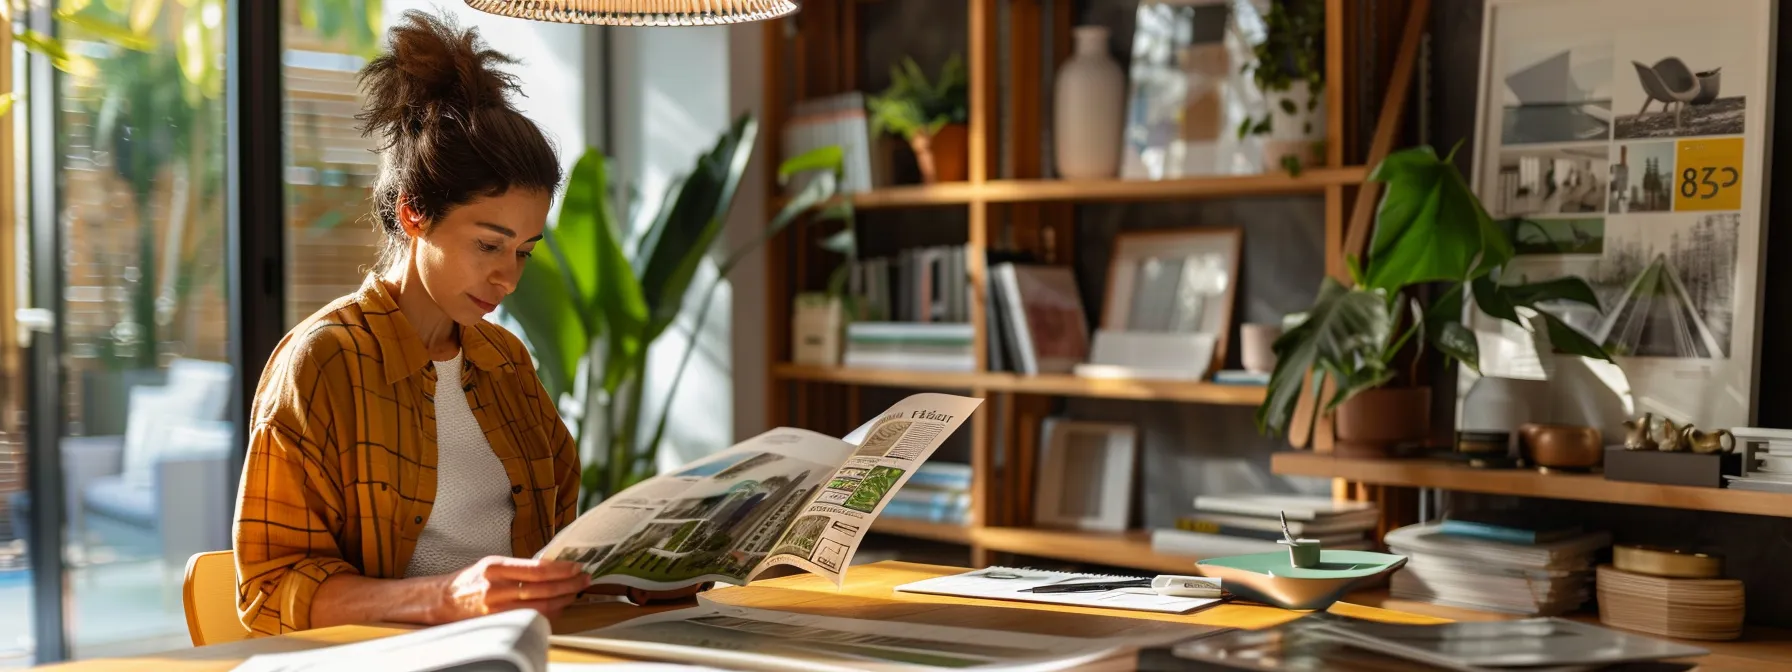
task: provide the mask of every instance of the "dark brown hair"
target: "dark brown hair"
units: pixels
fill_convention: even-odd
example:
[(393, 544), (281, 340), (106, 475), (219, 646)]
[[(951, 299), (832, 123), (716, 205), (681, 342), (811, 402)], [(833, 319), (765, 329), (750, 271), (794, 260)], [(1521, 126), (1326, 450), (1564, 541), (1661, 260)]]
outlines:
[(388, 32), (388, 52), (369, 63), (358, 75), (368, 101), (358, 117), (363, 135), (380, 135), (381, 169), (373, 190), (375, 219), (386, 236), (378, 269), (382, 272), (398, 259), (408, 239), (397, 219), (399, 193), (433, 226), (445, 213), (478, 197), (497, 196), (515, 188), (555, 192), (562, 176), (556, 154), (539, 127), (512, 106), (507, 95), (518, 91), (517, 78), (496, 68), (517, 61), (487, 47), (474, 28), (462, 30), (450, 20), (410, 9)]

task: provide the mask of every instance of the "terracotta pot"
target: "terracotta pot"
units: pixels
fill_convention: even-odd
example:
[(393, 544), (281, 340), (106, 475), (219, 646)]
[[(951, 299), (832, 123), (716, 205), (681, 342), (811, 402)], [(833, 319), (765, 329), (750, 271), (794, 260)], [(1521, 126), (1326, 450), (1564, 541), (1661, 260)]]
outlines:
[(1336, 439), (1333, 452), (1341, 457), (1390, 457), (1401, 445), (1424, 442), (1429, 436), (1431, 393), (1430, 387), (1407, 387), (1403, 388), (1376, 388), (1358, 394), (1342, 404), (1335, 411)]
[(917, 163), (925, 183), (965, 181), (968, 176), (968, 126), (963, 124), (948, 124), (931, 136), (917, 135), (909, 140), (917, 159)]
[(1601, 433), (1597, 429), (1582, 426), (1529, 423), (1520, 426), (1519, 433), (1523, 441), (1526, 458), (1535, 466), (1559, 469), (1590, 469), (1602, 465), (1604, 450)]

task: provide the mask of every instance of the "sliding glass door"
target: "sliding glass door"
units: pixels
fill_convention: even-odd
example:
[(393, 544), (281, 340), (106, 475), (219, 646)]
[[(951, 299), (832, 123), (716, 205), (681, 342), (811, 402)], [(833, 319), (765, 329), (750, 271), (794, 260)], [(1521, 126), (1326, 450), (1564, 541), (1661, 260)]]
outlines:
[(29, 314), (40, 328), (29, 350), (37, 372), (24, 387), (30, 438), (24, 460), (41, 468), (29, 491), (8, 494), (8, 546), (40, 562), (9, 572), (0, 560), (0, 592), (33, 585), (38, 618), (29, 624), (0, 613), (0, 650), (16, 661), (85, 658), (162, 650), (188, 645), (180, 591), (185, 563), (196, 552), (227, 549), (237, 435), (229, 405), (237, 373), (229, 361), (226, 212), (225, 0), (65, 0), (16, 18), (22, 43), (42, 47), (27, 59), (25, 97), (29, 145), (21, 202), (31, 241)]

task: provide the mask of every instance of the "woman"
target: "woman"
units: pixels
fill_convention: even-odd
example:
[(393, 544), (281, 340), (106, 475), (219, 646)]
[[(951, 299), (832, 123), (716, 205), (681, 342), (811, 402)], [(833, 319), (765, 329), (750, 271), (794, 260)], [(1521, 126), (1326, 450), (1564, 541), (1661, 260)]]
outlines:
[(234, 530), (241, 620), (254, 634), (273, 634), (354, 622), (387, 621), (436, 624), (514, 608), (533, 608), (553, 617), (589, 585), (577, 563), (528, 559), (575, 517), (580, 475), (576, 447), (539, 380), (522, 342), (485, 318), (515, 287), (541, 234), (561, 175), (557, 156), (539, 128), (513, 108), (506, 97), (517, 88), (513, 77), (494, 68), (515, 61), (485, 47), (476, 34), (415, 11), (389, 31), (390, 53), (371, 62), (360, 75), (368, 95), (363, 132), (381, 136), (381, 171), (373, 191), (375, 216), (386, 237), (379, 264), (357, 292), (335, 301), (295, 327), (279, 344), (264, 371), (252, 406), (251, 443), (238, 500)]

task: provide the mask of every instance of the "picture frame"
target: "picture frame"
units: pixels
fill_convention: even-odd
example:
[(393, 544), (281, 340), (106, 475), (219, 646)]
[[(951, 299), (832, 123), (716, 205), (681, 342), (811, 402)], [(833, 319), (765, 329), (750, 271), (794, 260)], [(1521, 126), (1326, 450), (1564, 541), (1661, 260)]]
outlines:
[(1038, 472), (1039, 484), (1034, 504), (1035, 523), (1042, 526), (1093, 531), (1123, 532), (1130, 526), (1138, 445), (1136, 428), (1132, 425), (1074, 420), (1049, 416), (1043, 422), (1040, 437)]
[(1101, 323), (1103, 331), (1209, 334), (1213, 342), (1209, 372), (1222, 369), (1226, 358), (1242, 250), (1242, 230), (1236, 227), (1203, 227), (1121, 233), (1115, 240), (1109, 267)]
[[(1773, 0), (1689, 4), (1663, 0), (1488, 0), (1484, 17), (1472, 184), (1492, 218), (1506, 229), (1518, 255), (1502, 269), (1502, 283), (1523, 283), (1577, 275), (1593, 288), (1599, 307), (1562, 302), (1543, 309), (1611, 351), (1616, 365), (1587, 361), (1635, 410), (1706, 426), (1751, 425), (1759, 328), (1766, 141), (1770, 129)], [(1472, 310), (1468, 320), (1481, 342), (1483, 375), (1551, 379), (1561, 357), (1527, 333)]]
[(1270, 108), (1266, 97), (1244, 66), (1256, 59), (1251, 46), (1260, 38), (1265, 18), (1257, 3), (1228, 0), (1140, 0), (1135, 11), (1127, 79), (1128, 85), (1120, 178), (1128, 180), (1162, 180), (1214, 175), (1261, 173), (1263, 169), (1262, 142), (1259, 137), (1240, 137), (1239, 127)]

